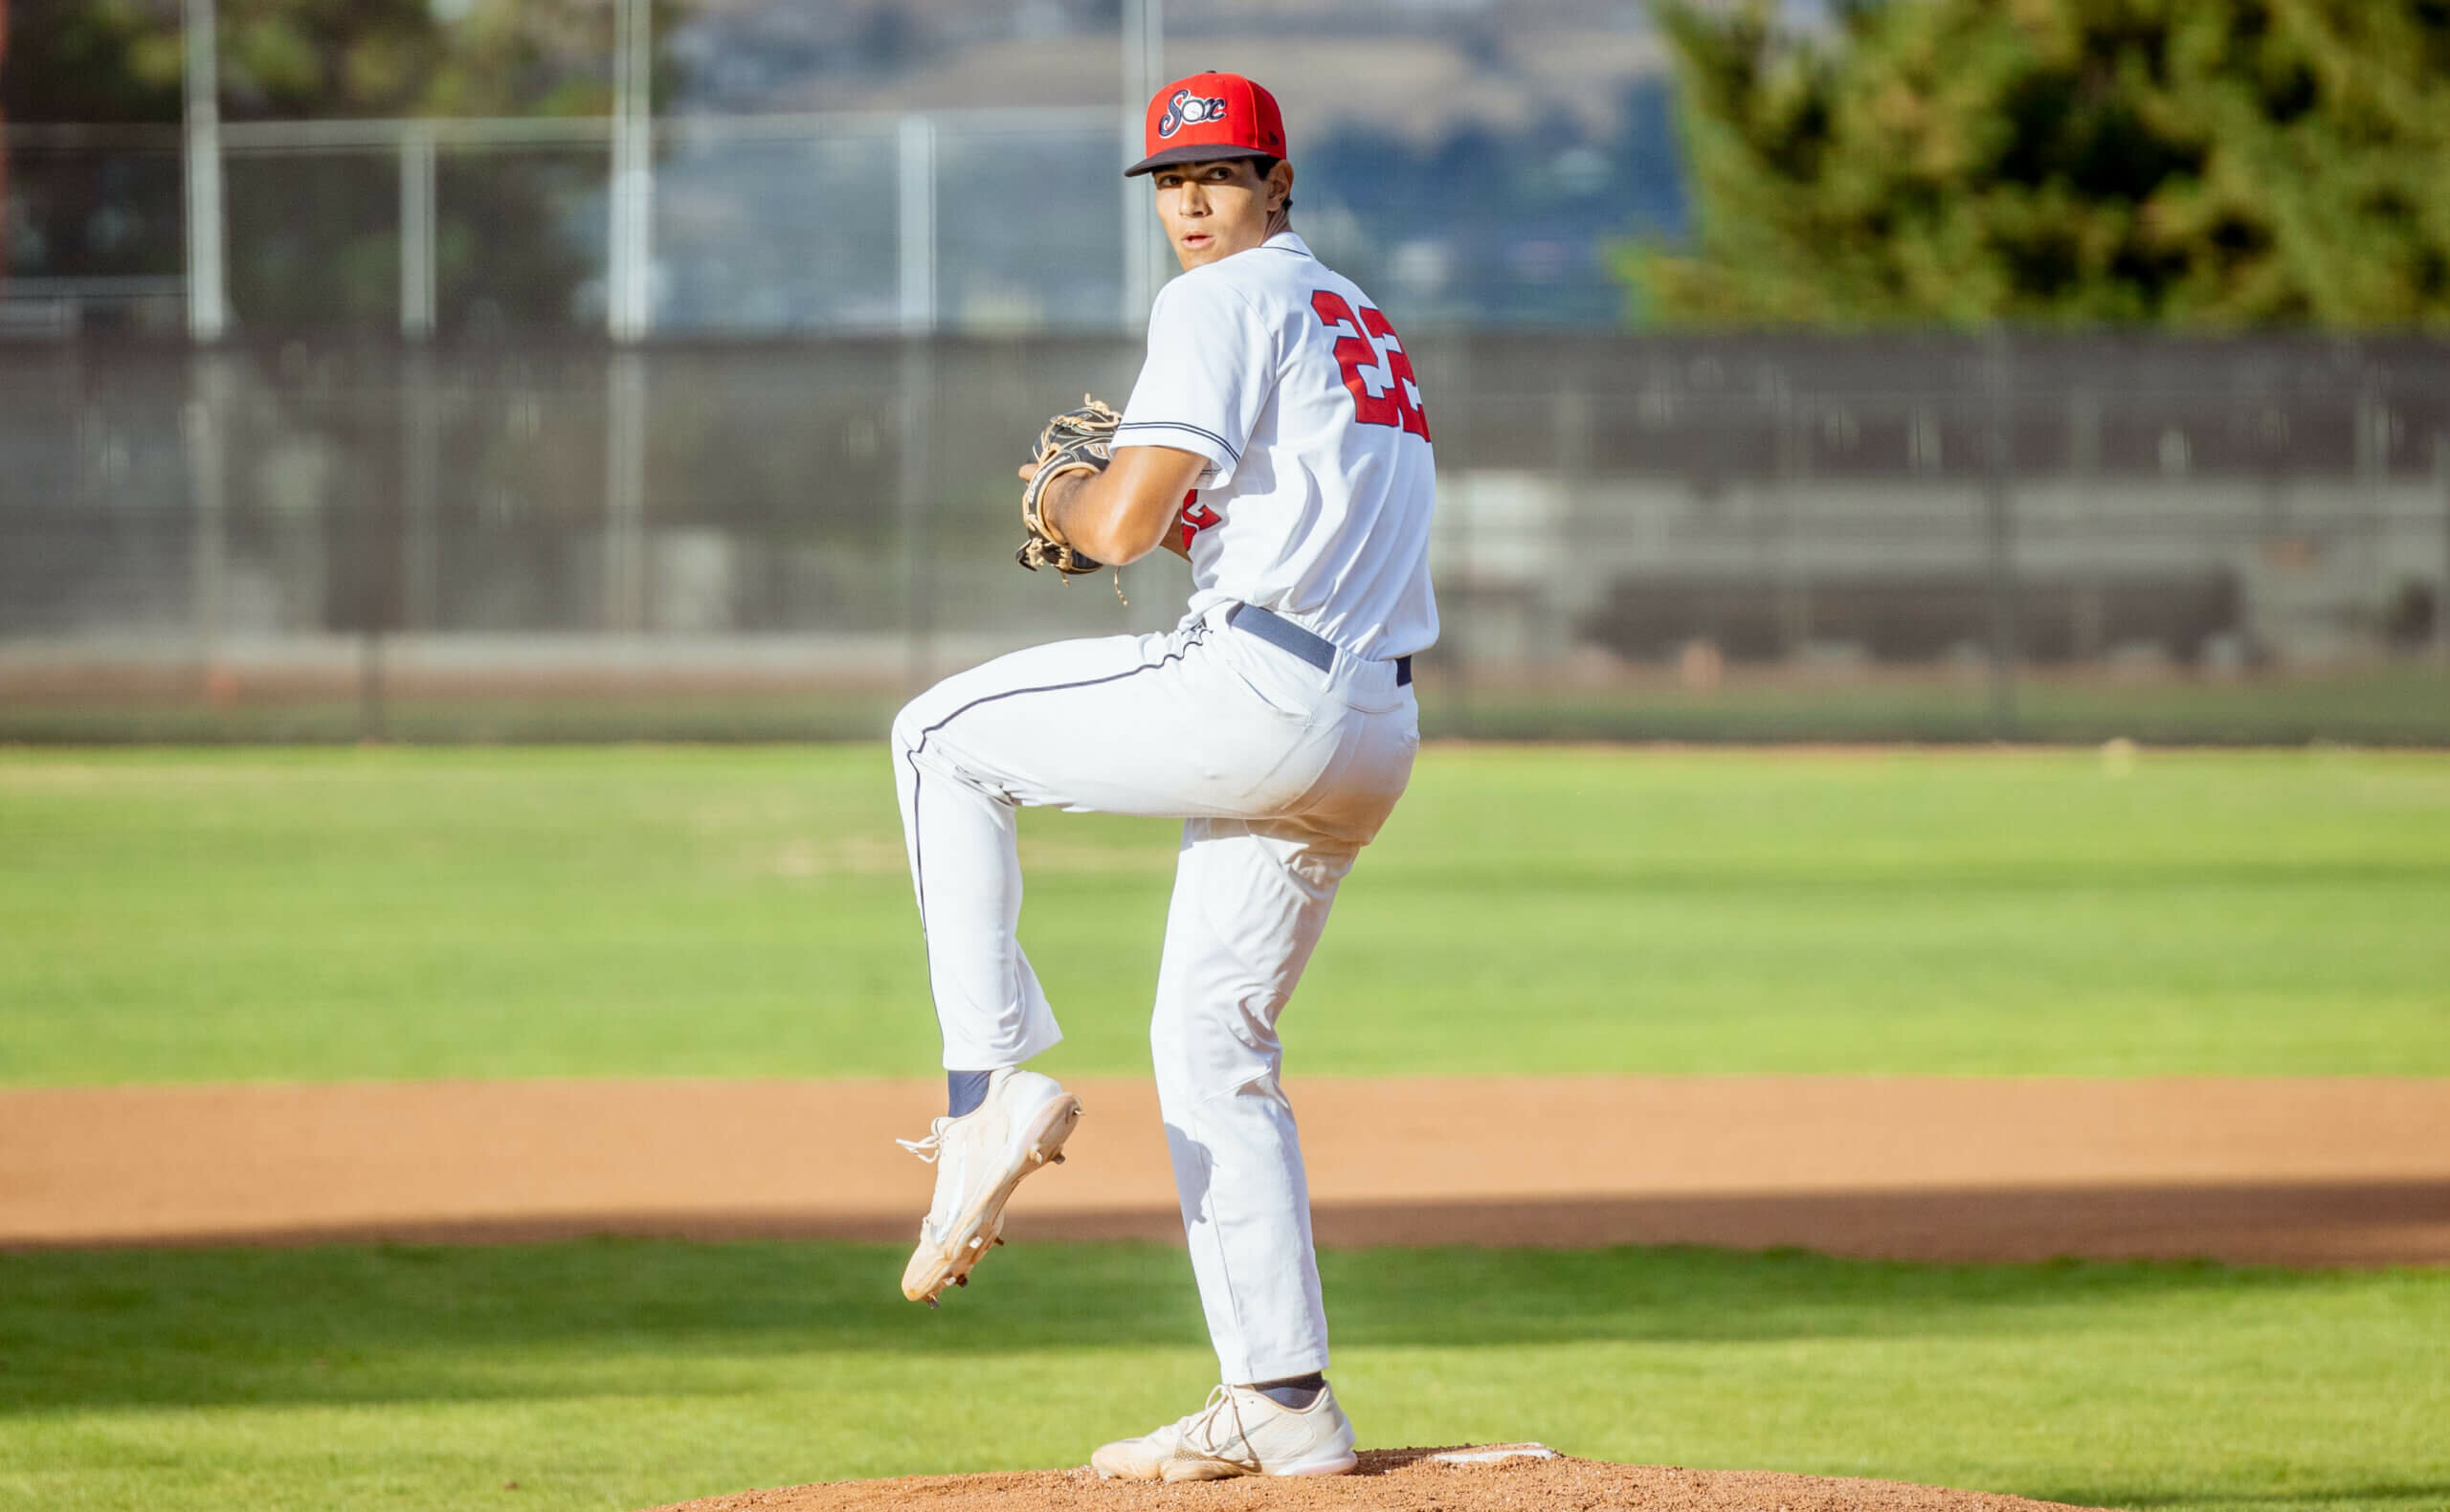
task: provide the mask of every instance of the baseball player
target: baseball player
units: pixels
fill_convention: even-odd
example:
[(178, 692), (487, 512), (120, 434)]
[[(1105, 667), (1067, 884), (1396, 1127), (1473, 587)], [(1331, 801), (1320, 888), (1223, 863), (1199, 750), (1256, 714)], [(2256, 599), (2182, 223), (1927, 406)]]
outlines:
[(1410, 662), (1437, 634), (1428, 563), (1435, 466), (1421, 396), (1400, 340), (1362, 290), (1323, 264), (1288, 227), (1293, 175), (1277, 101), (1247, 78), (1207, 72), (1169, 84), (1148, 103), (1141, 162), (1182, 271), (1153, 301), (1145, 366), (1121, 414), (1094, 404), (1055, 419), (1026, 468), (1024, 564), (1092, 572), (1166, 546), (1191, 563), (1189, 612), (1169, 634), (1063, 641), (1015, 653), (944, 680), (900, 712), (891, 747), (948, 1078), (949, 1109), (912, 1151), (938, 1164), (934, 1200), (902, 1283), (907, 1297), (931, 1303), (998, 1240), (1004, 1205), (1023, 1176), (1059, 1155), (1081, 1109), (1072, 1094), (1023, 1064), (1061, 1037), (1016, 931), (1023, 892), (1014, 841), (1018, 805), (1184, 819), (1151, 1030), (1155, 1076), (1193, 1270), (1223, 1382), (1200, 1412), (1094, 1453), (1100, 1476), (1150, 1479), (1339, 1474), (1354, 1466), (1353, 1433), (1326, 1383), (1327, 1337), (1295, 1120), (1280, 1081), (1278, 1021), (1319, 939), (1339, 884), (1404, 791), (1419, 742)]

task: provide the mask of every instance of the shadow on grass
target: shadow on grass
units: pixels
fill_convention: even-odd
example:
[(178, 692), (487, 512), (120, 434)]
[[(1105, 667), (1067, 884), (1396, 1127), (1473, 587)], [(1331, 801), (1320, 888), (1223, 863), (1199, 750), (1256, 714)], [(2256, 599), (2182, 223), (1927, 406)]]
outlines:
[[(900, 1298), (901, 1246), (598, 1240), (465, 1248), (379, 1245), (278, 1250), (60, 1252), (0, 1256), (0, 1414), (91, 1405), (376, 1401), (573, 1395), (638, 1389), (637, 1375), (654, 1375), (658, 1391), (739, 1390), (738, 1377), (656, 1368), (656, 1363), (860, 1354), (992, 1353), (1156, 1346), (1206, 1352), (1186, 1256), (1150, 1244), (1016, 1244), (981, 1270), (979, 1282), (932, 1314)], [(2105, 1310), (2258, 1293), (2283, 1297), (2372, 1280), (2186, 1262), (1947, 1266), (1683, 1249), (1552, 1250), (1330, 1250), (1321, 1259), (1340, 1345), (1369, 1346), (2020, 1335), (2099, 1324)], [(2403, 1282), (2450, 1292), (2450, 1274), (2410, 1273)]]

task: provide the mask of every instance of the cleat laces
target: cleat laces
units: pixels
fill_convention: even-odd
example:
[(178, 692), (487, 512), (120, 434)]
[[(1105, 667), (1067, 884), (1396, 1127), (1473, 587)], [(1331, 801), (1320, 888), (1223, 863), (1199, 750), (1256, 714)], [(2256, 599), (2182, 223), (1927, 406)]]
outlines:
[[(1202, 1410), (1180, 1420), (1176, 1426), (1177, 1441), (1203, 1455), (1256, 1470), (1259, 1464), (1240, 1417), (1238, 1402), (1229, 1386), (1219, 1384), (1212, 1391)], [(1230, 1410), (1235, 1439), (1238, 1441), (1240, 1453), (1232, 1456), (1224, 1453), (1223, 1444), (1213, 1435), (1218, 1417)]]
[(952, 1120), (939, 1119), (932, 1122), (930, 1134), (919, 1140), (896, 1139), (896, 1144), (926, 1164), (935, 1165), (943, 1153), (943, 1139)]

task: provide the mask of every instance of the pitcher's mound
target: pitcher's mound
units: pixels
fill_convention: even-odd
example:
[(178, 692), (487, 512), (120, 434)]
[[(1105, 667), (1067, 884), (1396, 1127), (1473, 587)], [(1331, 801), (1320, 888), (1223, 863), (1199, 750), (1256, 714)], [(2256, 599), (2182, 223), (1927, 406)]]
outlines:
[[(1099, 1479), (1087, 1470), (848, 1481), (744, 1492), (678, 1504), (656, 1512), (832, 1512), (845, 1508), (993, 1508), (997, 1512), (1138, 1512), (1142, 1509), (1388, 1509), (1437, 1508), (1441, 1512), (1539, 1512), (1634, 1506), (1662, 1512), (2035, 1512), (2059, 1505), (2005, 1495), (1955, 1491), (1898, 1482), (1750, 1472), (1709, 1472), (1672, 1467), (1626, 1465), (1555, 1456), (1535, 1446), (1478, 1446), (1448, 1450), (1408, 1449), (1363, 1452), (1356, 1473), (1339, 1478), (1268, 1479), (1256, 1478), (1169, 1485)], [(1487, 1451), (1517, 1450), (1497, 1457)]]

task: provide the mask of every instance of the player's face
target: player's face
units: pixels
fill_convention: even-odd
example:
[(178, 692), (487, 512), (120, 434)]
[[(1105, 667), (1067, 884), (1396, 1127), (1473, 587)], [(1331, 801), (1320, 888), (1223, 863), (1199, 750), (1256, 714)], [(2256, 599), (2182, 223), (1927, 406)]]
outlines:
[(1153, 172), (1157, 209), (1182, 269), (1189, 270), (1258, 246), (1283, 225), (1282, 209), (1290, 194), (1293, 174), (1290, 165), (1279, 161), (1265, 179), (1257, 172), (1253, 159), (1239, 158), (1169, 166)]

